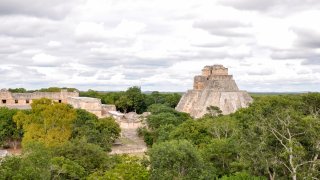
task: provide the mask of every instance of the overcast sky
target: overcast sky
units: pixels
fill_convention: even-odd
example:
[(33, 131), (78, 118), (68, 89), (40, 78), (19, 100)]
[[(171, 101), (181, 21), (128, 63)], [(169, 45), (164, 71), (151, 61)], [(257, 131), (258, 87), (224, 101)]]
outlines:
[(192, 88), (193, 77), (201, 72), (202, 67), (206, 65), (221, 64), (229, 68), (229, 72), (233, 75), (240, 89), (257, 92), (276, 91), (320, 91), (320, 0), (314, 0), (0, 0), (0, 88), (8, 88), (23, 87), (29, 89), (34, 89), (51, 86), (68, 87), (75, 87), (81, 90), (91, 89), (108, 91), (115, 90), (124, 90), (132, 85), (141, 86), (142, 90), (175, 91), (185, 91)]

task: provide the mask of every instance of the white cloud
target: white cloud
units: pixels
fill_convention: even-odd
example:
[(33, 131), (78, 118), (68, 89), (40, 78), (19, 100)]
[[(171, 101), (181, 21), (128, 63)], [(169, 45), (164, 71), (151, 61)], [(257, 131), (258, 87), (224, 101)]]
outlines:
[(42, 53), (38, 54), (37, 54), (32, 57), (33, 63), (33, 65), (40, 66), (57, 66), (58, 58), (54, 56), (48, 54)]
[(254, 29), (257, 41), (257, 43), (261, 46), (265, 46), (269, 47), (274, 48), (288, 49), (293, 47), (293, 43), (297, 36), (293, 31), (292, 32), (291, 26), (286, 20), (273, 18), (265, 17), (260, 17), (255, 20), (254, 25)]
[[(5, 77), (0, 86), (7, 87), (13, 87), (24, 86), (31, 89), (49, 86), (72, 86), (80, 89), (115, 90), (123, 90), (129, 86), (138, 85), (144, 90), (184, 91), (192, 87), (193, 76), (200, 73), (203, 66), (213, 64), (223, 64), (229, 68), (229, 72), (233, 74), (241, 89), (252, 91), (320, 91), (319, 86), (314, 85), (320, 83), (320, 40), (320, 24), (315, 21), (320, 18), (319, 3), (315, 0), (305, 2), (298, 0), (270, 1), (236, 0), (174, 0), (153, 0), (117, 1), (83, 0), (66, 2), (62, 0), (44, 2), (37, 0), (29, 0), (22, 2), (14, 0), (10, 1), (5, 0), (1, 3), (0, 12), (0, 73)], [(19, 77), (24, 77), (20, 84)], [(27, 73), (23, 73), (23, 69), (27, 69)], [(39, 81), (35, 80), (38, 75)]]
[(103, 24), (105, 23), (87, 22), (80, 22), (77, 26), (75, 30), (75, 36), (81, 40), (94, 41), (102, 41), (107, 39), (112, 40), (121, 40), (126, 41), (126, 39), (136, 38), (137, 34), (143, 32), (144, 27), (145, 29), (145, 24), (137, 22), (125, 20), (122, 20), (117, 26), (113, 27), (108, 27)]
[(62, 45), (61, 42), (57, 41), (49, 41), (48, 44), (49, 47), (60, 47)]

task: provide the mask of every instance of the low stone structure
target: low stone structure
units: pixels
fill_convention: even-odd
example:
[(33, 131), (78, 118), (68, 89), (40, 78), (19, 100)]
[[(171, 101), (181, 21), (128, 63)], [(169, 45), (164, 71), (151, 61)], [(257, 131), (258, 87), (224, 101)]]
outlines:
[(228, 74), (228, 68), (226, 68), (221, 65), (214, 65), (212, 66), (205, 66), (202, 71), (202, 75), (195, 76), (194, 81), (193, 90), (188, 90), (182, 97), (176, 108), (176, 110), (189, 113), (192, 116), (196, 118), (202, 117), (203, 115), (207, 113), (207, 107), (212, 106), (216, 106), (220, 108), (224, 114), (229, 114), (234, 112), (240, 108), (246, 107), (253, 101), (249, 94), (245, 91), (240, 91), (237, 86), (233, 78), (233, 76)]
[[(75, 108), (83, 109), (94, 114), (100, 118), (107, 117), (113, 117), (119, 125), (121, 129), (121, 137), (117, 140), (121, 143), (112, 147), (112, 152), (109, 154), (136, 154), (143, 153), (148, 149), (142, 138), (139, 137), (137, 133), (137, 129), (142, 126), (140, 119), (146, 117), (147, 113), (140, 115), (133, 112), (128, 113), (124, 114), (116, 110), (116, 105), (102, 104), (100, 99), (96, 98), (86, 97), (79, 97), (79, 92), (67, 92), (65, 89), (60, 92), (45, 92), (23, 93), (12, 93), (4, 89), (0, 90), (0, 91), (0, 107), (5, 107), (19, 109), (31, 109), (31, 104), (34, 99), (46, 98), (51, 99), (57, 102), (62, 103), (66, 103), (71, 105)], [(0, 150), (0, 158), (7, 155), (6, 151)]]
[(110, 105), (102, 104), (100, 99), (96, 98), (84, 97), (79, 97), (79, 92), (67, 92), (67, 90), (63, 90), (60, 92), (44, 92), (22, 93), (12, 93), (4, 89), (0, 90), (0, 107), (4, 106), (9, 108), (22, 109), (31, 109), (30, 105), (34, 99), (46, 98), (54, 100), (56, 102), (62, 103), (66, 103), (71, 105), (75, 108), (83, 109), (96, 115), (100, 118), (102, 117), (106, 117), (110, 116), (109, 111), (116, 111), (115, 105)]
[(67, 99), (67, 103), (71, 105), (75, 108), (78, 108), (87, 110), (87, 111), (92, 113), (99, 117), (103, 117), (110, 116), (109, 110), (110, 111), (115, 111), (116, 109), (115, 105), (110, 105), (102, 104), (100, 99), (96, 98), (86, 97), (68, 97)]
[(70, 97), (78, 97), (80, 93), (76, 92), (68, 92), (65, 90), (60, 91), (62, 92), (43, 92), (23, 93), (12, 93), (5, 89), (1, 89), (0, 92), (0, 107), (5, 106), (10, 108), (25, 109), (31, 109), (30, 105), (34, 99), (46, 98), (51, 99), (57, 102), (62, 103), (67, 103), (67, 98)]

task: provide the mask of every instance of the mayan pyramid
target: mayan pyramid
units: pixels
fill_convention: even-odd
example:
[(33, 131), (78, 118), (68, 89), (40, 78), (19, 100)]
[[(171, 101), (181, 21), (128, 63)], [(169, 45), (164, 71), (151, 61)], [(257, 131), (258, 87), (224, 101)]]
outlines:
[(207, 107), (212, 106), (216, 106), (220, 108), (224, 114), (229, 114), (234, 112), (240, 108), (246, 107), (253, 101), (249, 94), (245, 91), (240, 91), (237, 86), (234, 80), (232, 75), (228, 75), (228, 69), (221, 65), (215, 65), (211, 66), (205, 66), (202, 71), (202, 75), (198, 75), (194, 77), (194, 82), (193, 89), (186, 92), (182, 97), (175, 110), (188, 113), (193, 117), (198, 118), (202, 116), (207, 113)]

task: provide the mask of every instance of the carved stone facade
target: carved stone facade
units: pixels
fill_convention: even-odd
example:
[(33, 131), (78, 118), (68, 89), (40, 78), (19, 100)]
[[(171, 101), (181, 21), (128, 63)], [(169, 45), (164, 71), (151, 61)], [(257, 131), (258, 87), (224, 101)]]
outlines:
[(95, 98), (83, 97), (79, 97), (79, 92), (67, 92), (65, 89), (60, 92), (44, 92), (22, 93), (12, 93), (4, 89), (0, 90), (0, 91), (0, 107), (4, 107), (20, 109), (31, 109), (30, 105), (34, 99), (46, 98), (54, 100), (56, 102), (62, 103), (66, 103), (71, 105), (75, 108), (83, 109), (96, 115), (101, 118), (101, 117), (105, 117), (110, 116), (109, 111), (115, 111), (116, 109), (115, 105), (108, 105), (102, 104), (100, 99)]
[(207, 107), (212, 106), (216, 106), (220, 108), (224, 114), (229, 114), (234, 112), (240, 108), (246, 107), (253, 101), (249, 94), (245, 91), (240, 91), (237, 86), (234, 80), (232, 75), (228, 75), (228, 68), (226, 68), (221, 65), (214, 65), (212, 66), (205, 66), (202, 71), (202, 75), (195, 76), (194, 81), (193, 90), (188, 90), (182, 97), (179, 103), (176, 108), (179, 111), (188, 113), (192, 116), (196, 118), (202, 117), (203, 115), (207, 113)]

